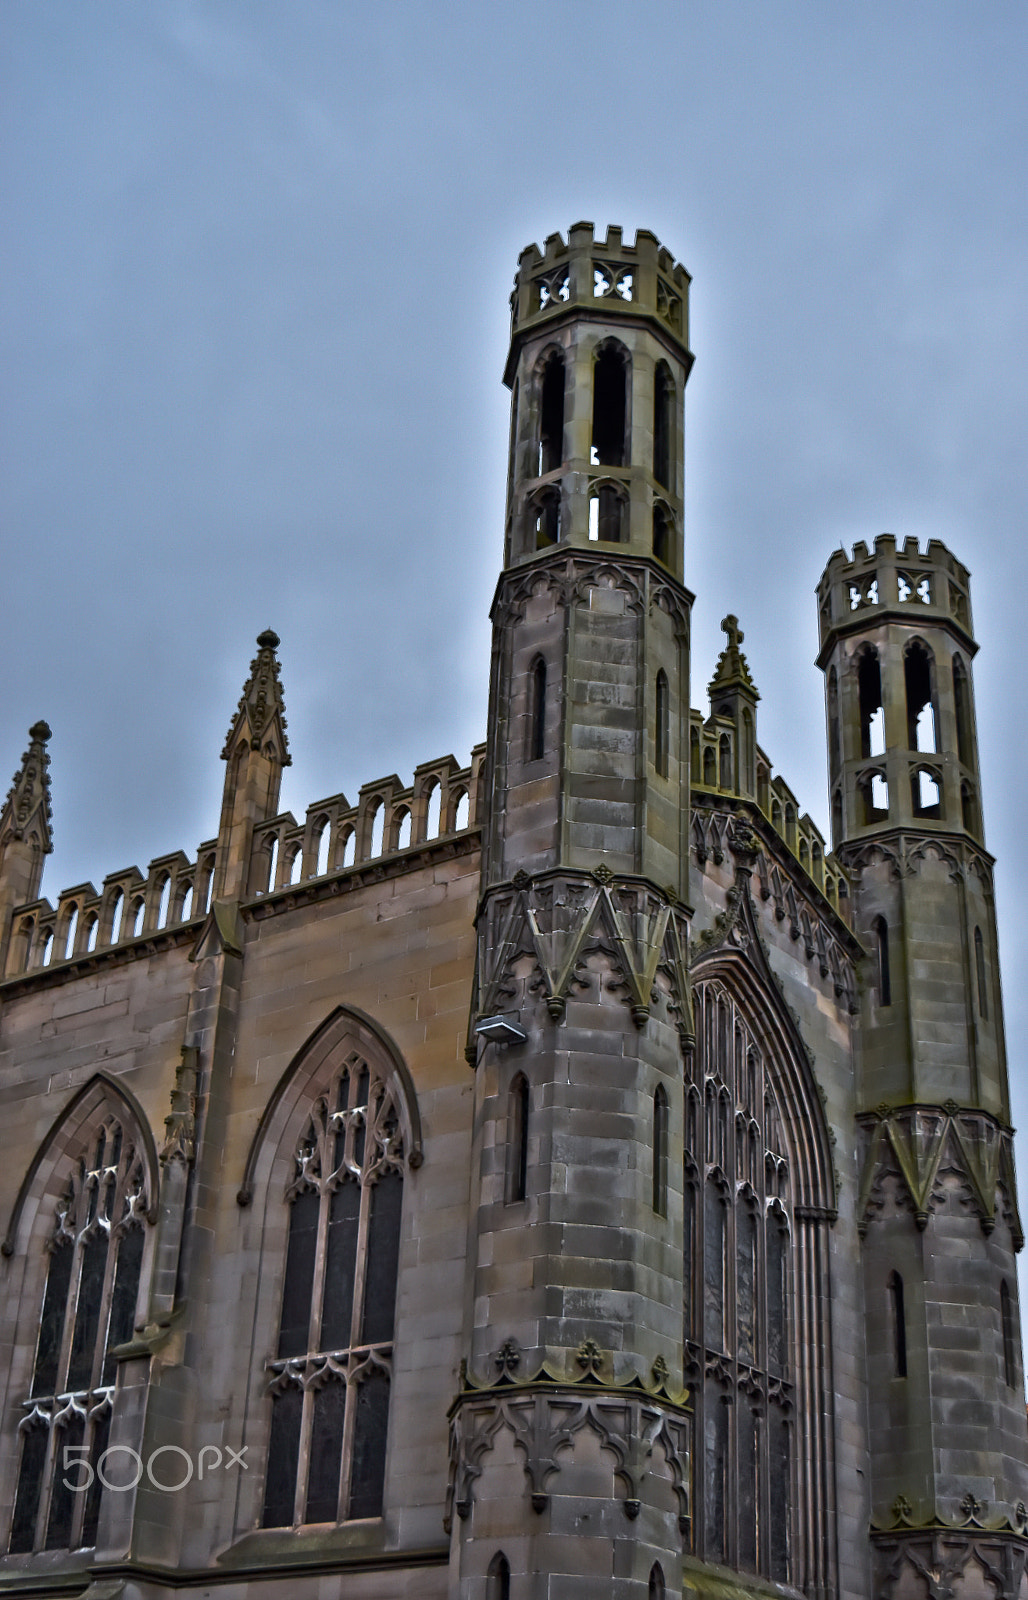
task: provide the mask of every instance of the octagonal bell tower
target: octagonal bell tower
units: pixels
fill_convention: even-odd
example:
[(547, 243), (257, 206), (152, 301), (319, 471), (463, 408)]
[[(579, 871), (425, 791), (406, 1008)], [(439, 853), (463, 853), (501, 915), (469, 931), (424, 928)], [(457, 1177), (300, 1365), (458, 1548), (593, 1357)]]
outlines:
[(688, 988), (689, 595), (683, 586), (683, 391), (692, 361), (687, 342), (688, 275), (648, 232), (628, 245), (613, 227), (602, 240), (582, 223), (521, 255), (512, 302), (511, 347), (504, 377), (513, 395), (504, 567), (493, 606), (493, 638), (477, 979), (467, 1055), (475, 1073), (475, 1134), (464, 1370), (452, 1414), (453, 1593), (465, 1600), (514, 1592), (528, 1600), (597, 1588), (618, 1600), (679, 1592), (690, 1531), (690, 1419), (683, 1388), (683, 1051), (692, 1044)]
[(854, 928), (869, 951), (856, 1040), (858, 1122), (864, 1170), (858, 1205), (865, 1294), (876, 1594), (914, 1593), (916, 1573), (976, 1561), (1003, 1577), (999, 1593), (1016, 1594), (1026, 1552), (1028, 1473), (1015, 1254), (1023, 1244), (1015, 1193), (991, 856), (984, 850), (971, 671), (974, 643), (967, 569), (937, 540), (926, 548), (885, 535), (832, 557), (819, 585), (821, 664), (826, 676), (833, 845), (850, 878)]

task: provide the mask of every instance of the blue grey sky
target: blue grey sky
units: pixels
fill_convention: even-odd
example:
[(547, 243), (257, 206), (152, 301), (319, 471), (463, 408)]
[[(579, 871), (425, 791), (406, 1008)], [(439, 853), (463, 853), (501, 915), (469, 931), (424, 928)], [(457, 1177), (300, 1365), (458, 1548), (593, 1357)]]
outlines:
[(452, 751), (462, 762), (485, 730), (489, 603), (501, 553), (508, 395), (501, 385), (510, 283), (520, 248), (580, 219), (652, 229), (693, 275), (693, 374), (687, 394), (687, 581), (696, 593), (692, 703), (703, 706), (725, 611), (738, 613), (760, 700), (759, 740), (822, 828), (827, 827), (824, 721), (813, 588), (832, 549), (883, 532), (943, 539), (971, 568), (979, 657), (975, 667), (987, 839), (997, 858), (1011, 1072), (1028, 1123), (1028, 941), (1018, 914), (1020, 826), (1028, 785), (1024, 730), (1028, 472), (1028, 9), (1019, 3), (749, 3), (745, 0), (552, 0), (490, 5), (293, 0), (8, 0), (0, 7), (2, 451), (0, 526), (9, 591), (2, 645), (1, 758), (13, 772), (34, 718), (50, 720), (56, 846), (44, 893), (196, 844), (215, 832), (223, 769), (218, 754), (261, 628), (278, 630), (293, 757), (281, 802), (300, 816), (312, 801)]

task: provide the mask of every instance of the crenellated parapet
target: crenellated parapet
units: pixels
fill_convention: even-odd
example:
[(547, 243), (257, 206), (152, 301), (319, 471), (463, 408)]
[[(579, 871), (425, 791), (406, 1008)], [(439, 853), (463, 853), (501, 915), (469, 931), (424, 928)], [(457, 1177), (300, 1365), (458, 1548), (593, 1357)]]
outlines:
[(900, 546), (890, 533), (876, 537), (872, 551), (862, 539), (855, 542), (851, 559), (842, 548), (832, 554), (818, 586), (819, 621), (821, 656), (818, 664), (824, 666), (831, 640), (885, 621), (944, 624), (960, 639), (971, 656), (975, 652), (969, 590), (969, 570), (938, 540), (929, 540), (923, 553), (916, 537), (907, 538)]

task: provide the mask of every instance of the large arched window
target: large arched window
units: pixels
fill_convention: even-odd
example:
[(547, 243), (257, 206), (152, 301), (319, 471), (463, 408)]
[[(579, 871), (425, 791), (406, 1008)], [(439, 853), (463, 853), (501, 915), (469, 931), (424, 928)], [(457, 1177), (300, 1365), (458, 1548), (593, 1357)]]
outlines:
[(624, 346), (613, 339), (604, 342), (597, 348), (593, 373), (593, 415), (591, 460), (593, 464), (620, 467), (627, 464), (629, 455), (628, 440), (629, 423), (628, 408), (630, 369), (630, 357)]
[(697, 1042), (687, 1094), (685, 1192), (685, 1339), (695, 1418), (694, 1452), (698, 1485), (695, 1537), (697, 1553), (709, 1560), (788, 1582), (790, 1575), (792, 1447), (796, 1377), (792, 1369), (790, 1293), (793, 1216), (793, 1178), (783, 1136), (772, 1066), (745, 1013), (720, 981), (698, 982), (695, 993)]
[[(98, 1104), (73, 1136), (48, 1188), (57, 1195), (46, 1208), (49, 1222), (45, 1239), (46, 1267), (30, 1386), (22, 1402), (19, 1469), (8, 1547), (12, 1555), (44, 1550), (89, 1548), (95, 1546), (103, 1485), (97, 1467), (107, 1448), (116, 1370), (114, 1349), (132, 1338), (137, 1312), (149, 1206), (148, 1162), (127, 1116), (96, 1094)], [(79, 1473), (69, 1472), (69, 1462), (81, 1465)]]
[(402, 1199), (404, 1144), (400, 1113), (390, 1083), (354, 1050), (334, 1072), (326, 1092), (319, 1095), (295, 1149), (286, 1201), (289, 1207), (288, 1240), (276, 1355), (268, 1364), (272, 1414), (262, 1521), (266, 1528), (380, 1517), (382, 1510)]

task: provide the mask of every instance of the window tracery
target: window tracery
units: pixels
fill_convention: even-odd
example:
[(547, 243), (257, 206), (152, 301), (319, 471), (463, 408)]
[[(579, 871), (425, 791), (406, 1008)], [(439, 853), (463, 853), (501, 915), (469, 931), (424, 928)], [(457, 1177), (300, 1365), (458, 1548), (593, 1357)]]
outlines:
[(272, 1416), (262, 1526), (281, 1527), (378, 1517), (382, 1511), (402, 1199), (404, 1141), (393, 1088), (354, 1051), (333, 1077), (328, 1091), (318, 1098), (294, 1153), (293, 1176), (286, 1196), (290, 1209), (284, 1285), (276, 1356), (268, 1364)]
[(720, 982), (697, 983), (695, 994), (697, 1041), (687, 1091), (685, 1177), (685, 1338), (694, 1406), (696, 1467), (704, 1488), (696, 1507), (696, 1548), (705, 1558), (784, 1581), (789, 1580), (790, 1477), (793, 1387), (790, 1356), (789, 1295), (792, 1222), (791, 1176), (774, 1091), (761, 1046), (746, 1016)]
[[(115, 1379), (114, 1349), (132, 1338), (143, 1262), (148, 1203), (145, 1162), (128, 1129), (110, 1112), (81, 1138), (78, 1156), (56, 1202), (54, 1219), (46, 1247), (48, 1259), (30, 1391), (19, 1427), (21, 1449), (17, 1487), (8, 1548), (13, 1555), (39, 1550), (89, 1548), (95, 1544), (103, 1485), (97, 1466), (107, 1447)], [(88, 1492), (76, 1492), (73, 1466), (90, 1464)]]

